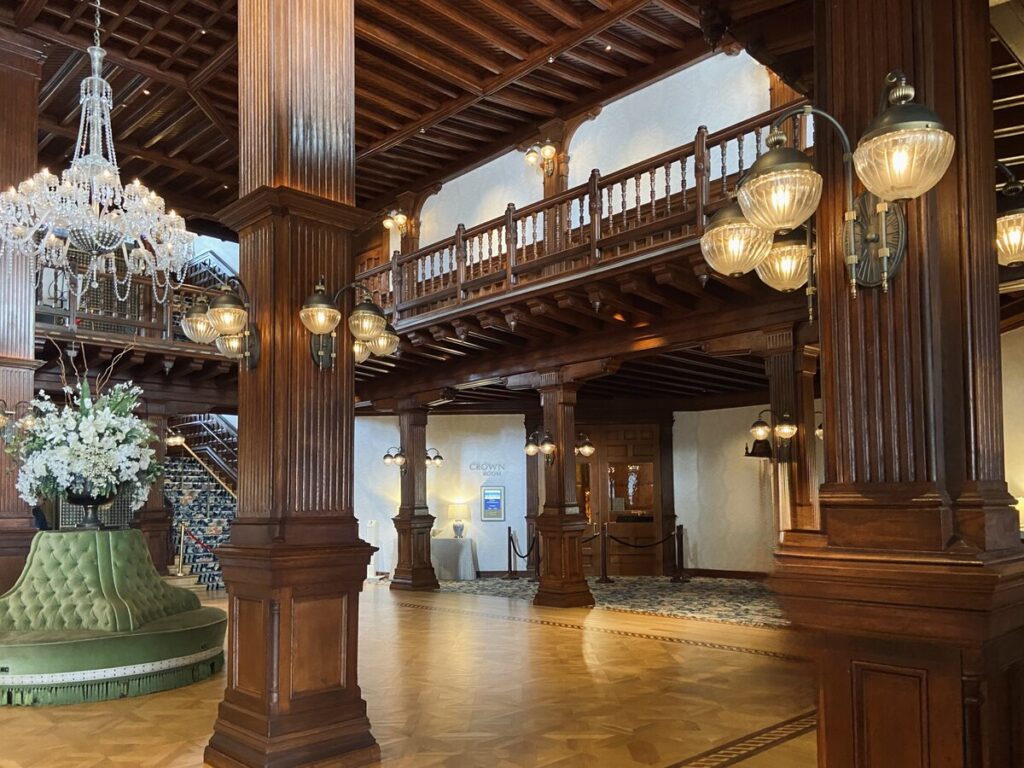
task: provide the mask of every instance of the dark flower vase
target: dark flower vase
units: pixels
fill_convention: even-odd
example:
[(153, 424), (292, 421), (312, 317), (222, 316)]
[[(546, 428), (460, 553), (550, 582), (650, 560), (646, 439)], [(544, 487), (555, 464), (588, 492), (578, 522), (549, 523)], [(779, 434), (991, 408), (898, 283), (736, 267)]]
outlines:
[(85, 514), (81, 522), (75, 527), (79, 530), (99, 530), (103, 527), (98, 517), (98, 508), (113, 501), (117, 494), (113, 493), (100, 497), (68, 493), (65, 498), (70, 504), (84, 507)]

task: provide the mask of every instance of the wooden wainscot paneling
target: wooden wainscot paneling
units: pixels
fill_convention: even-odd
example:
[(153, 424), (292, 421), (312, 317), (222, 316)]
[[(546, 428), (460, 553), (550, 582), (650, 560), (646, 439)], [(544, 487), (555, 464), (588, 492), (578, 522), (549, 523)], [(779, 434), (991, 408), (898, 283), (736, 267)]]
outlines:
[(294, 598), (292, 612), (295, 619), (291, 632), (291, 693), (293, 698), (340, 689), (345, 686), (345, 639), (347, 635), (347, 595), (326, 597)]
[(231, 642), (229, 652), (231, 675), (231, 684), (241, 693), (258, 698), (263, 696), (266, 689), (268, 656), (267, 651), (267, 639), (270, 635), (269, 618), (269, 610), (266, 601), (235, 597), (231, 601)]

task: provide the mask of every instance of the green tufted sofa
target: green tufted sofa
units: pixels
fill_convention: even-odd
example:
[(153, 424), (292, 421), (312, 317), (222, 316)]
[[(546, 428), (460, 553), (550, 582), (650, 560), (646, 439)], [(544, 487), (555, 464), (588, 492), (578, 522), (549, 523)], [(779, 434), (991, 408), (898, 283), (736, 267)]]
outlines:
[(0, 598), (0, 706), (80, 703), (139, 695), (182, 686), (208, 677), (222, 667), (226, 614), (218, 608), (202, 607), (195, 593), (166, 584), (155, 571), (141, 532), (135, 530), (39, 532), (33, 540), (24, 570), (13, 588)]

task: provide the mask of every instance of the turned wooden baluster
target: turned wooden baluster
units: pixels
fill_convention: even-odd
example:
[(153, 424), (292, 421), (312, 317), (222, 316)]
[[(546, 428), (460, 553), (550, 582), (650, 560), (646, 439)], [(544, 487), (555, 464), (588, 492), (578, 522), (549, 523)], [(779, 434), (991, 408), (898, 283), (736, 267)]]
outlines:
[(694, 143), (695, 177), (695, 186), (697, 234), (703, 235), (705, 227), (705, 211), (709, 195), (708, 172), (708, 154), (707, 141), (708, 131), (707, 127), (702, 125), (698, 129)]

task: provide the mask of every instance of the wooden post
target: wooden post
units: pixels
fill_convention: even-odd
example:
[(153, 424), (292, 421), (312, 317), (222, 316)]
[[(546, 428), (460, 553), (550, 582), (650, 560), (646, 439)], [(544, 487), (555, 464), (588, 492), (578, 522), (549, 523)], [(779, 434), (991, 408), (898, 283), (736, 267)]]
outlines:
[[(526, 457), (526, 520), (527, 546), (531, 545), (536, 535), (536, 523), (540, 510), (539, 485), (539, 462), (536, 457)], [(524, 421), (526, 438), (528, 439), (542, 425), (542, 417), (540, 413), (531, 411), (526, 414)], [(532, 580), (538, 579), (539, 547), (533, 546), (533, 550), (528, 559), (527, 568), (531, 573)]]
[(702, 236), (705, 226), (705, 210), (709, 195), (709, 164), (710, 160), (707, 146), (708, 128), (702, 124), (698, 129), (694, 142), (695, 176), (696, 214), (697, 234)]
[(677, 583), (686, 581), (685, 570), (685, 530), (683, 525), (677, 525), (675, 529), (674, 543), (675, 561), (675, 571), (672, 577), (671, 581)]
[(465, 225), (461, 223), (456, 227), (455, 240), (455, 255), (457, 266), (456, 282), (457, 288), (457, 297), (458, 303), (462, 303), (465, 297), (465, 293), (463, 286), (466, 276), (466, 253), (464, 237), (465, 233)]
[(391, 266), (393, 301), (393, 314), (392, 323), (397, 322), (401, 317), (401, 304), (404, 300), (404, 280), (400, 260), (401, 254), (399, 250), (393, 252), (390, 260)]
[(431, 590), (440, 588), (431, 562), (430, 541), (434, 519), (427, 507), (426, 429), (428, 418), (428, 408), (412, 399), (399, 401), (395, 409), (399, 419), (400, 444), (408, 459), (400, 474), (401, 496), (398, 514), (393, 519), (398, 536), (397, 549), (397, 560), (390, 586), (391, 590)]
[(603, 584), (613, 583), (613, 580), (609, 578), (608, 571), (608, 522), (603, 522), (599, 533), (600, 549), (600, 575), (596, 582)]
[(991, 31), (987, 3), (954, 0), (870, 0), (858, 3), (823, 3), (815, 8), (816, 100), (857, 138), (877, 113), (883, 79), (890, 68), (903, 69), (919, 101), (935, 109), (958, 143), (949, 171), (930, 193), (907, 204), (908, 254), (887, 293), (863, 288), (855, 301), (849, 295), (841, 244), (844, 201), (842, 149), (826, 128), (815, 133), (815, 156), (826, 185), (817, 215), (822, 392), (825, 430), (826, 479), (820, 494), (822, 538), (782, 545), (773, 582), (793, 621), (820, 634), (811, 642), (819, 661), (819, 765), (867, 768), (901, 765), (1002, 766), (1020, 765), (1020, 735), (1024, 730), (1024, 559), (1016, 515), (1004, 478), (997, 265), (992, 252), (994, 226)]
[[(164, 496), (164, 479), (162, 475), (152, 485), (145, 505), (135, 515), (130, 527), (139, 529), (146, 540), (147, 547), (154, 565), (160, 574), (166, 575), (171, 557), (169, 550), (169, 544), (171, 525), (171, 515)], [(155, 413), (151, 410), (147, 418), (153, 425), (157, 440), (154, 446), (157, 461), (162, 464), (166, 457), (167, 415), (163, 413)]]
[(590, 248), (589, 257), (592, 264), (600, 261), (601, 257), (599, 242), (601, 238), (602, 226), (603, 205), (601, 200), (600, 173), (595, 167), (591, 172), (588, 182), (588, 189), (590, 224)]
[[(39, 82), (43, 59), (40, 43), (3, 27), (0, 31), (0, 70), (3, 74), (3, 97), (0, 106), (0, 190), (19, 184), (37, 171), (37, 121)], [(34, 274), (28, 260), (16, 258), (12, 272), (0, 271), (0, 397), (12, 410), (18, 402), (32, 399), (34, 378), (35, 304)], [(16, 467), (6, 453), (0, 450), (0, 595), (12, 586), (22, 570), (31, 541), (36, 531), (30, 507), (21, 500), (16, 488)]]
[[(360, 539), (352, 507), (354, 394), (352, 344), (344, 335), (339, 340), (335, 370), (322, 372), (309, 359), (307, 334), (297, 320), (302, 301), (322, 274), (333, 290), (353, 281), (353, 233), (372, 217), (354, 207), (354, 0), (242, 0), (238, 3), (240, 200), (221, 215), (239, 233), (240, 273), (252, 298), (251, 317), (262, 337), (262, 357), (256, 369), (240, 371), (238, 512), (228, 544), (219, 549), (230, 610), (226, 691), (204, 760), (216, 768), (293, 766), (324, 762), (374, 760), (378, 755), (358, 683), (359, 596), (373, 549)], [(349, 315), (353, 291), (344, 291), (341, 312)]]
[(510, 202), (507, 207), (505, 213), (505, 224), (506, 265), (507, 269), (506, 289), (511, 290), (518, 281), (514, 271), (517, 261), (518, 235), (516, 228), (515, 210), (515, 205)]

